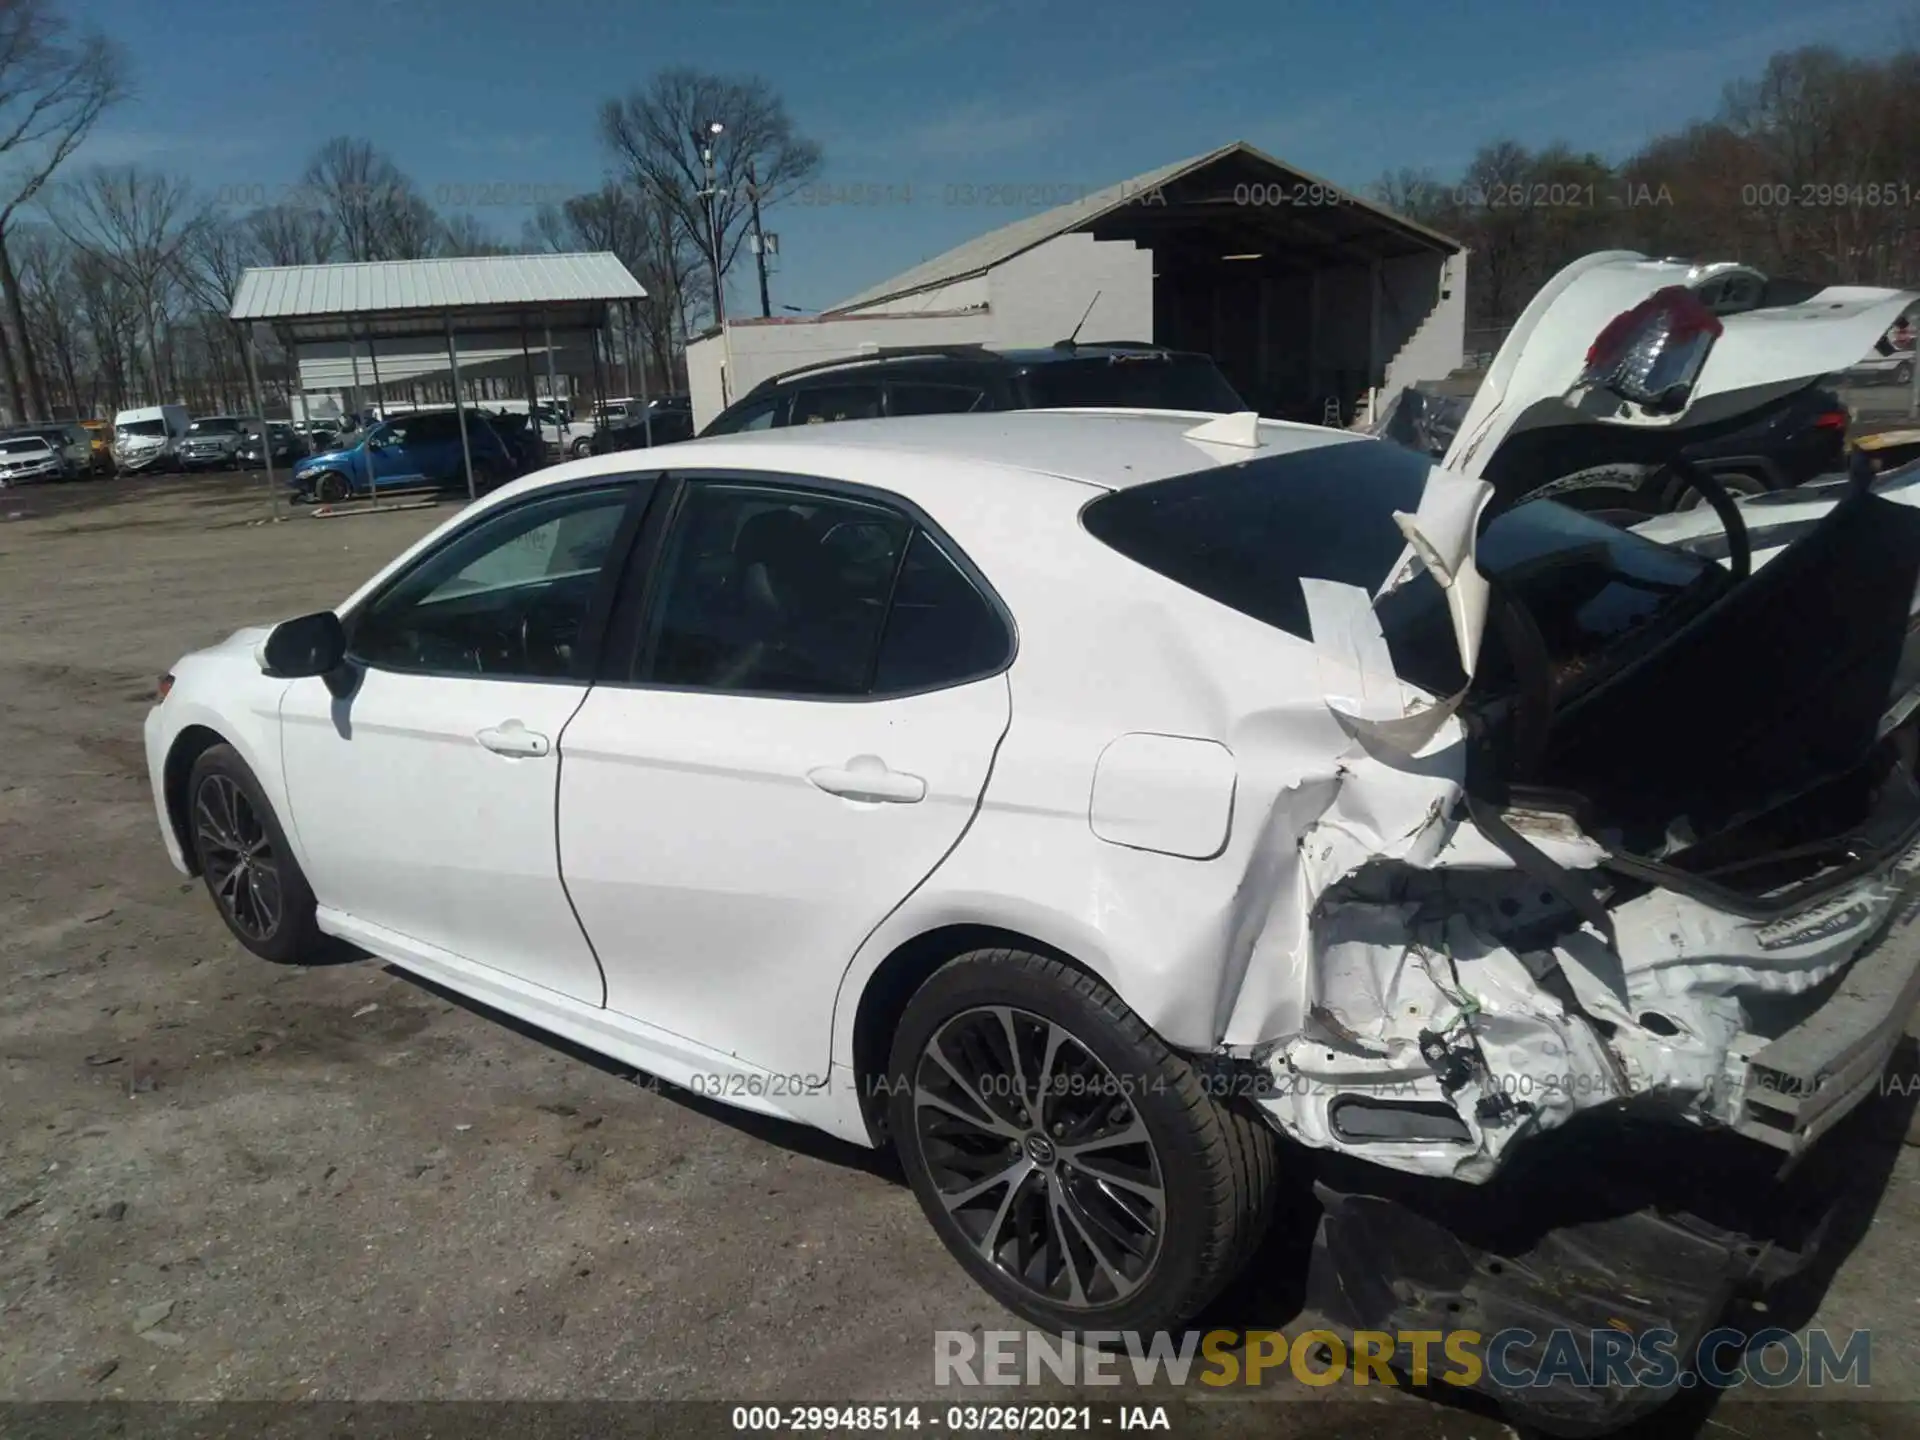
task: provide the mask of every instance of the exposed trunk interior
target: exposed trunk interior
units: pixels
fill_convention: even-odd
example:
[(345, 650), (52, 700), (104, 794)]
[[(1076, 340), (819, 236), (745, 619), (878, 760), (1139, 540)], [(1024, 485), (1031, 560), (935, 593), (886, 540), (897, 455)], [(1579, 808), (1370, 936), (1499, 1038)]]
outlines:
[(1920, 580), (1920, 511), (1860, 491), (1849, 495), (1808, 534), (1747, 579), (1726, 585), (1628, 654), (1603, 658), (1597, 677), (1555, 675), (1538, 638), (1565, 618), (1507, 601), (1500, 668), (1513, 683), (1483, 714), (1475, 787), (1523, 807), (1567, 811), (1611, 849), (1629, 871), (1711, 893), (1741, 909), (1767, 896), (1780, 900), (1869, 865), (1911, 842), (1920, 821), (1913, 726), (1883, 730)]

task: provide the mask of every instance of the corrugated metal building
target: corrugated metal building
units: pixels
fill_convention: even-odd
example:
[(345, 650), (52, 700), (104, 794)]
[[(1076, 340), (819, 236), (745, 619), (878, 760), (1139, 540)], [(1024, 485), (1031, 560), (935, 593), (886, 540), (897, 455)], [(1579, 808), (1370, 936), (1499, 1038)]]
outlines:
[(557, 374), (592, 374), (593, 364), (587, 333), (604, 323), (607, 306), (645, 299), (645, 291), (617, 257), (603, 253), (492, 256), (256, 268), (244, 272), (230, 315), (236, 321), (270, 323), (284, 343), (297, 347), (301, 389), (330, 392), (371, 385), (376, 368), (382, 385), (448, 378), (448, 326), (457, 334), (461, 378), (520, 375), (529, 363), (544, 378), (549, 347)]
[(901, 345), (976, 344), (999, 348), (1043, 347), (1069, 335), (1085, 316), (1080, 339), (1143, 341), (1212, 354), (1243, 395), (1268, 415), (1320, 420), (1336, 405), (1344, 422), (1371, 388), (1391, 393), (1412, 380), (1441, 378), (1462, 363), (1465, 256), (1459, 243), (1239, 142), (1155, 169), (984, 234), (804, 320), (739, 320), (690, 347), (688, 364), (697, 424), (762, 380), (803, 364)]

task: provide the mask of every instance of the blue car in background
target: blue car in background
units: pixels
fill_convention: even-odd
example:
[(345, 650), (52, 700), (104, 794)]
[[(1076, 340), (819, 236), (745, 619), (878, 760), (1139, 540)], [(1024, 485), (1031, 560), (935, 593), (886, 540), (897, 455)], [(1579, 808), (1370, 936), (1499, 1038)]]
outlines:
[[(353, 443), (302, 459), (293, 466), (288, 483), (300, 496), (326, 504), (383, 490), (466, 489), (466, 470), (458, 414), (450, 409), (401, 415), (375, 424), (351, 438)], [(465, 417), (476, 491), (483, 492), (511, 480), (522, 467), (484, 418), (470, 411)]]

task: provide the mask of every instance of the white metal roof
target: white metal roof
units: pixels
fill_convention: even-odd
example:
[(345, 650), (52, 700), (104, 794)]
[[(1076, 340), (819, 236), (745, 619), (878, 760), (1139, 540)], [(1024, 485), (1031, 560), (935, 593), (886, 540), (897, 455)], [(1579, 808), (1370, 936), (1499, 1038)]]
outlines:
[(616, 256), (608, 252), (494, 256), (249, 268), (242, 276), (230, 314), (232, 320), (284, 321), (306, 317), (384, 314), (497, 307), (596, 304), (643, 299), (647, 292)]
[[(1060, 235), (1078, 230), (1131, 204), (1144, 203), (1159, 189), (1189, 174), (1238, 155), (1270, 168), (1277, 176), (1315, 188), (1319, 196), (1339, 194), (1344, 202), (1387, 225), (1450, 253), (1460, 251), (1461, 243), (1272, 157), (1241, 140), (1206, 153), (1164, 165), (1071, 202), (1018, 220), (975, 238), (829, 308), (831, 314), (945, 284), (980, 273)], [(1255, 215), (1261, 207), (1245, 207)]]

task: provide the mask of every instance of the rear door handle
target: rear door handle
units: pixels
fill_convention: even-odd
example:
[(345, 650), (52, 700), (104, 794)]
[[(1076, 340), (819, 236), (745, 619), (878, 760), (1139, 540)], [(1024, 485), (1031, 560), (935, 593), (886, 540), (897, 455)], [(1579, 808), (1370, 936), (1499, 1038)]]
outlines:
[(927, 787), (922, 777), (891, 770), (878, 756), (862, 755), (849, 760), (844, 766), (815, 768), (807, 773), (810, 782), (825, 792), (853, 800), (875, 803), (917, 803), (926, 796)]
[(500, 726), (483, 729), (474, 737), (483, 747), (497, 754), (515, 758), (536, 758), (546, 756), (551, 750), (548, 736), (527, 729), (522, 721), (515, 719), (504, 721)]

